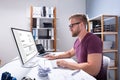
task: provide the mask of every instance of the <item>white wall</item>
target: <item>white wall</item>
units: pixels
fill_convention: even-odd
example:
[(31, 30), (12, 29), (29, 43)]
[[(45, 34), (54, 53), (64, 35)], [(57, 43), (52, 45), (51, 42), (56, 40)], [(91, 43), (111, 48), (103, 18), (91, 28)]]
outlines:
[(25, 28), (29, 27), (26, 25), (28, 24), (26, 14), (26, 5), (25, 1), (23, 2), (19, 0), (0, 0), (0, 29), (1, 27), (0, 32), (0, 59), (2, 59), (2, 65), (10, 60), (17, 55), (17, 50), (13, 39), (11, 34), (10, 27), (14, 27)]
[(59, 2), (57, 6), (58, 11), (57, 12), (58, 19), (57, 22), (57, 37), (59, 40), (57, 42), (57, 47), (59, 50), (60, 51), (65, 51), (69, 49), (73, 46), (74, 40), (75, 39), (71, 36), (71, 32), (69, 30), (69, 26), (68, 28), (69, 22), (68, 18), (73, 14), (78, 13), (85, 13), (86, 10), (84, 9), (86, 9), (85, 4), (85, 0), (59, 0)]
[[(97, 0), (99, 1), (95, 0), (90, 0), (92, 1), (88, 0), (86, 2), (87, 9), (86, 7), (86, 10), (89, 17), (90, 18), (97, 16), (101, 14), (107, 14), (120, 15), (120, 11), (119, 6), (120, 0)], [(106, 4), (107, 3), (109, 4)]]
[(17, 49), (13, 39), (13, 37), (10, 30), (10, 27), (15, 27), (19, 28), (30, 29), (30, 25), (29, 27), (30, 22), (29, 17), (29, 13), (30, 5), (37, 6), (56, 6), (57, 12), (57, 44), (57, 48), (61, 51), (67, 50), (71, 48), (73, 44), (74, 40), (75, 39), (71, 37), (71, 34), (68, 27), (69, 24), (68, 19), (69, 16), (75, 13), (85, 13), (86, 11), (85, 2), (86, 4), (85, 0), (26, 0), (0, 0), (0, 33), (0, 59), (2, 59), (2, 65), (10, 61), (10, 60), (18, 55)]

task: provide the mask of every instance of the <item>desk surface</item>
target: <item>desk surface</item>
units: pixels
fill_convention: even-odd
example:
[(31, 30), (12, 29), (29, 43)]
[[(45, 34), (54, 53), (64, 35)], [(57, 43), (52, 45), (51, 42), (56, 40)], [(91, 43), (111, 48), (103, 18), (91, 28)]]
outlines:
[[(75, 71), (77, 70), (70, 70), (70, 69), (66, 69), (66, 68), (57, 68), (57, 69), (52, 68), (52, 65), (50, 60), (45, 60), (45, 65), (43, 65), (44, 63), (42, 62), (42, 60), (40, 60), (40, 63), (39, 63), (41, 66), (44, 66), (50, 68), (50, 73), (48, 74), (49, 75), (49, 80), (73, 80), (70, 75)], [(35, 67), (31, 69), (30, 72), (26, 76), (27, 76), (33, 79), (35, 78), (36, 80), (42, 80), (41, 77), (38, 76), (38, 69), (39, 69), (39, 66)], [(73, 59), (63, 59), (67, 61), (73, 62), (74, 60)], [(68, 77), (69, 79), (67, 79)], [(68, 76), (69, 76), (69, 77)]]
[[(4, 66), (0, 68), (0, 77), (4, 71), (5, 73), (6, 71), (11, 73), (11, 77), (12, 76), (17, 78), (17, 80), (21, 80), (22, 77), (27, 74), (30, 70), (30, 68), (23, 68), (21, 64), (20, 60), (17, 60), (10, 62), (5, 65)], [(1, 80), (1, 76), (0, 79)]]
[[(28, 76), (32, 78), (35, 78), (36, 80), (44, 80), (39, 77), (38, 75), (38, 66), (32, 68), (24, 68), (24, 67), (23, 68), (20, 59), (14, 60), (6, 64), (6, 65), (0, 68), (0, 76), (2, 75), (3, 72), (7, 71), (11, 73), (11, 76), (16, 77), (17, 78), (17, 80), (21, 80), (24, 76)], [(45, 59), (44, 58), (36, 57), (39, 58), (39, 63), (42, 66), (44, 65), (45, 67), (49, 67), (51, 71), (50, 71), (50, 73), (48, 74), (49, 75), (49, 80), (78, 80), (77, 78), (78, 76), (77, 77), (76, 76), (74, 77), (75, 79), (71, 78), (72, 76), (71, 75), (75, 70), (65, 69), (65, 68), (58, 68), (58, 69), (53, 69), (51, 64), (51, 65), (50, 60), (46, 60), (44, 64), (44, 61)], [(89, 77), (89, 75), (86, 73), (83, 74), (83, 73), (80, 73), (80, 75), (84, 75), (85, 76), (87, 74), (88, 77), (89, 77), (88, 79), (90, 80), (89, 78), (90, 78), (91, 76)], [(64, 59), (68, 61), (74, 61), (73, 59)], [(92, 76), (91, 80), (95, 80)], [(1, 80), (1, 77), (0, 77), (0, 80)], [(87, 80), (87, 79), (84, 79), (84, 80)], [(82, 78), (81, 80), (83, 80)], [(57, 53), (54, 53), (57, 54)], [(82, 71), (79, 71), (82, 72)], [(79, 79), (80, 80), (80, 79)]]

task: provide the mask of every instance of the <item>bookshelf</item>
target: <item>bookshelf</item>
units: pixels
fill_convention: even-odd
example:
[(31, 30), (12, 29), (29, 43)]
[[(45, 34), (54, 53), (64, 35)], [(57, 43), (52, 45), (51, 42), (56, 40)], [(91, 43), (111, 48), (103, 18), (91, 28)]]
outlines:
[(0, 61), (0, 66), (1, 64), (1, 59)]
[(55, 53), (56, 49), (56, 7), (46, 7), (48, 6), (37, 7), (31, 6), (30, 9), (30, 30), (31, 30), (36, 43), (37, 44), (42, 44), (44, 47), (46, 52), (47, 51), (54, 51)]
[[(88, 24), (88, 31), (91, 32), (95, 34), (99, 37), (100, 37), (103, 42), (103, 51), (104, 55), (107, 55), (111, 58), (111, 63), (109, 63), (113, 65), (109, 65), (109, 69), (108, 67), (109, 70), (114, 70), (114, 80), (118, 80), (118, 62), (119, 64), (118, 59), (118, 16), (116, 15), (100, 15), (98, 16), (97, 16), (93, 18), (89, 19)], [(109, 55), (112, 55), (112, 57), (110, 56)]]

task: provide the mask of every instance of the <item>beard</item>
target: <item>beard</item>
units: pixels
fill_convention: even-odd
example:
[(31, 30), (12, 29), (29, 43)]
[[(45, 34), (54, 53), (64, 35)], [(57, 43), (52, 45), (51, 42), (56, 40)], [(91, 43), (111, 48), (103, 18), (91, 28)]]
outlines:
[(79, 35), (80, 31), (78, 28), (75, 33), (74, 31), (72, 34), (72, 37), (77, 37)]
[(72, 36), (73, 37), (77, 37), (79, 35), (77, 33), (73, 33)]

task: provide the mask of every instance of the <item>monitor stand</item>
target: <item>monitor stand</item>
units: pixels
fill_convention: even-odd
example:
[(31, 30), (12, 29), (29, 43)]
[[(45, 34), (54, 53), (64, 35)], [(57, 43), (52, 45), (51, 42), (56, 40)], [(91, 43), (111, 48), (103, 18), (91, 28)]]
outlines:
[(28, 68), (32, 68), (38, 66), (40, 59), (36, 57), (34, 57), (34, 58), (27, 62), (23, 64), (23, 67)]
[(28, 68), (32, 68), (38, 66), (38, 62), (27, 62), (29, 63), (25, 63), (23, 66), (23, 67)]

